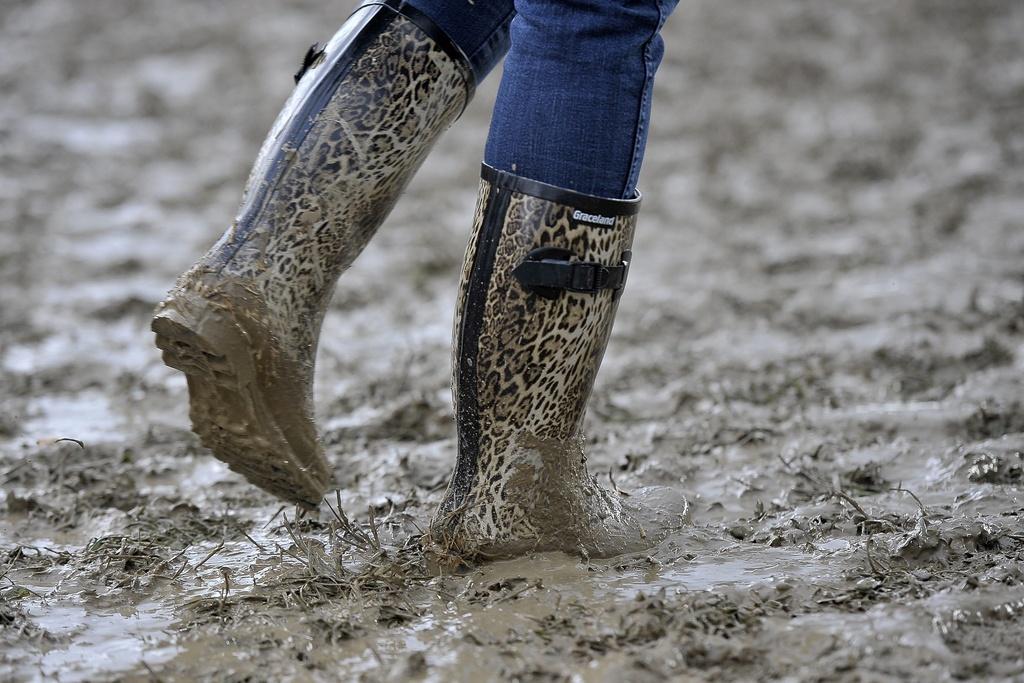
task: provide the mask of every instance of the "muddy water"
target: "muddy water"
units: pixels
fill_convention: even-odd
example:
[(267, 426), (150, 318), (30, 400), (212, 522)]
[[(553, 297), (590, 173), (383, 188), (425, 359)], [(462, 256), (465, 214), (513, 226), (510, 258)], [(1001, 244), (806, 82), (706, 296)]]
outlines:
[(417, 536), (440, 497), (454, 450), (448, 374), (451, 310), (495, 82), (485, 85), (459, 125), (446, 136), (374, 242), (338, 286), (319, 355), (317, 397), (339, 497), (301, 520), (206, 456), (188, 429), (184, 379), (161, 365), (147, 330), (149, 312), (180, 270), (213, 241), (235, 208), (248, 165), (284, 96), (303, 48), (342, 21), (349, 7), (319, 3), (38, 0), (0, 6), (0, 432), (0, 680), (410, 680), (1024, 680), (1024, 621), (1024, 411), (1024, 170), (1024, 10), (1013, 0), (874, 2), (827, 6), (793, 0), (688, 2), (671, 18), (643, 186), (646, 197), (634, 268), (587, 423), (592, 471), (627, 492), (646, 485), (673, 485), (692, 502), (693, 523), (646, 554), (596, 562), (546, 554), (437, 576), (418, 551)]

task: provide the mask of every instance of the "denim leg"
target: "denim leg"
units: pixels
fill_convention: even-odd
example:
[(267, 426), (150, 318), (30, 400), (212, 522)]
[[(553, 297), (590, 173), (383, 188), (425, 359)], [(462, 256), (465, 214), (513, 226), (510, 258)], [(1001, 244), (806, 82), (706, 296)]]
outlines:
[(517, 14), (511, 24), (511, 47), (506, 61), (486, 147), (485, 162), (496, 168), (560, 187), (598, 196), (630, 198), (634, 195), (647, 137), (654, 74), (664, 53), (659, 31), (678, 0), (515, 0)]
[(478, 84), (497, 64), (509, 49), (509, 26), (515, 13), (513, 0), (407, 0), (408, 4), (422, 12), (441, 28), (455, 44), (459, 46), (469, 59)]

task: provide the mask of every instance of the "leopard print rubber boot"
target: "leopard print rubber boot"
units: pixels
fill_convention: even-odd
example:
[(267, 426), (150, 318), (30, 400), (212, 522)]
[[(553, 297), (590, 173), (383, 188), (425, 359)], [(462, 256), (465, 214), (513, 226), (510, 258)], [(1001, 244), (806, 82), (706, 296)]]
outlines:
[(317, 506), (331, 478), (314, 422), (312, 390), (315, 358), (322, 320), (337, 279), (365, 247), (440, 134), (460, 115), (471, 96), (474, 80), (467, 58), (427, 17), (401, 2), (390, 0), (360, 6), (323, 49), (315, 45), (307, 55), (295, 89), (265, 141), (247, 183), (240, 213), (225, 234), (195, 266), (182, 275), (151, 323), (166, 364), (187, 374), (192, 427), (212, 453), (254, 484), (283, 499), (309, 507)]
[(605, 490), (587, 472), (581, 428), (587, 404), (609, 337), (628, 267), (640, 200), (601, 199), (529, 180), (484, 166), (473, 234), (466, 254), (456, 315), (453, 367), (458, 444), (457, 464), (425, 543), (443, 562), (478, 557), (504, 557), (532, 551), (559, 550), (594, 557), (611, 556), (651, 546), (656, 529), (667, 528), (687, 510), (685, 500), (665, 501), (666, 491), (650, 491), (648, 506), (632, 506), (618, 494)]

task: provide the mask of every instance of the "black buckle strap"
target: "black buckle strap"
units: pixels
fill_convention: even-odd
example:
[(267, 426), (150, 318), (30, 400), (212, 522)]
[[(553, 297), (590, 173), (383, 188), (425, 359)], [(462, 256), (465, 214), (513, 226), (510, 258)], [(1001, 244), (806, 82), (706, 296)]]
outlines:
[(514, 269), (513, 274), (523, 287), (546, 298), (554, 298), (563, 290), (585, 293), (596, 293), (603, 289), (619, 290), (624, 286), (628, 272), (631, 255), (629, 251), (624, 252), (619, 265), (609, 266), (592, 262), (569, 261), (573, 254), (567, 250), (555, 248), (540, 248), (530, 252), (522, 263)]

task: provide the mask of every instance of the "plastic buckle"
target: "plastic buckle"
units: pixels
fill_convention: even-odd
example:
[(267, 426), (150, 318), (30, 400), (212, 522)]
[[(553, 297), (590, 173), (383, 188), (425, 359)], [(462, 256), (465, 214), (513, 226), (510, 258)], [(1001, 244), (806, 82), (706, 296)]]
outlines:
[(621, 275), (617, 282), (613, 286), (613, 290), (621, 290), (625, 285), (629, 272), (632, 256), (631, 250), (626, 250), (622, 255), (620, 263)]
[(595, 293), (604, 286), (608, 279), (609, 274), (607, 269), (599, 264), (583, 262), (574, 262), (569, 265), (572, 269), (569, 288), (573, 291), (589, 293)]

